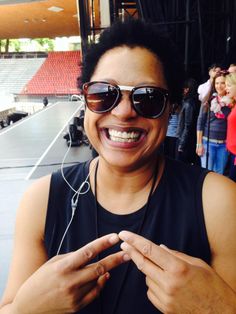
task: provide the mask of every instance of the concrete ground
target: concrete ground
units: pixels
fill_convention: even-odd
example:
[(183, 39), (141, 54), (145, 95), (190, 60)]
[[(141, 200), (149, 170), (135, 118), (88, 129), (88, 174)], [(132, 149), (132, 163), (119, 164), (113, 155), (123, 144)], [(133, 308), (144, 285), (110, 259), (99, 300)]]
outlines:
[(33, 180), (8, 180), (4, 181), (0, 180), (0, 201), (1, 199), (0, 208), (0, 298), (2, 294), (6, 283), (9, 267), (12, 252), (13, 244), (13, 239), (15, 220), (15, 216), (17, 207), (23, 193), (27, 187), (31, 184)]
[[(18, 205), (24, 191), (34, 180), (55, 170), (60, 168), (63, 159), (68, 149), (63, 135), (67, 130), (68, 125), (75, 115), (79, 114), (82, 104), (79, 102), (58, 102), (58, 103), (50, 105), (40, 111), (21, 120), (6, 128), (0, 130), (0, 299), (6, 283), (12, 253), (15, 221), (15, 216)], [(65, 161), (65, 165), (71, 164), (91, 158), (91, 151), (88, 146), (82, 145), (70, 148)]]

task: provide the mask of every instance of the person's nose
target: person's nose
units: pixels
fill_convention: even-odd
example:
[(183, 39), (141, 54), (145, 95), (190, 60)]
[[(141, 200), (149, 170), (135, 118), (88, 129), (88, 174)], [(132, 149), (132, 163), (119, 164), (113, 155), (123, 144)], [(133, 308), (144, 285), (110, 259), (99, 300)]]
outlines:
[(117, 106), (112, 109), (111, 113), (121, 120), (126, 120), (131, 118), (135, 118), (137, 115), (132, 105), (130, 97), (130, 93), (125, 91), (126, 92), (122, 92), (122, 96)]

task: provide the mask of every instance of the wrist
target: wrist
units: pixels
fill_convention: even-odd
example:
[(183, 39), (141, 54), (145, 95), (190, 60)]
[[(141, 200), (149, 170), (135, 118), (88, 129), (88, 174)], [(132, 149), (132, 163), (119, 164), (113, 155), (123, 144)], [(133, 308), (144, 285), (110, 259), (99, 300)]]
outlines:
[(197, 143), (196, 146), (198, 148), (200, 148), (204, 145), (201, 143)]

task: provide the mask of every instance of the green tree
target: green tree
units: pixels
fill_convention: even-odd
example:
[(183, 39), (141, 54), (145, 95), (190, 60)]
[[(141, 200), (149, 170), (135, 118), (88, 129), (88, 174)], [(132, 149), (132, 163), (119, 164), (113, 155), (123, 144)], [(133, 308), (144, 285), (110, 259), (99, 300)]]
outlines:
[(10, 40), (8, 39), (1, 39), (0, 42), (0, 52), (8, 52), (9, 50), (10, 44)]
[(16, 52), (20, 52), (21, 50), (21, 41), (20, 43), (19, 39), (11, 39), (9, 43), (10, 47), (11, 47), (12, 51)]
[(36, 39), (31, 39), (37, 42), (43, 49), (45, 51), (53, 51), (54, 49), (54, 43), (53, 39), (47, 38), (34, 38)]

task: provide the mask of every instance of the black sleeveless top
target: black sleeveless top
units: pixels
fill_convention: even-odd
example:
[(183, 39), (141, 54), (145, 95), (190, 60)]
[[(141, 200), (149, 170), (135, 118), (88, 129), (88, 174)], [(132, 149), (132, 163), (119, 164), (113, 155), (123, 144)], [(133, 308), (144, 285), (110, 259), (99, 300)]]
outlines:
[[(167, 158), (165, 168), (161, 179), (151, 198), (148, 213), (142, 230), (141, 235), (158, 244), (163, 244), (172, 249), (180, 251), (192, 256), (200, 258), (209, 264), (211, 260), (211, 254), (205, 226), (202, 204), (202, 187), (205, 176), (208, 172), (200, 167), (187, 165)], [(137, 269), (133, 263), (129, 262), (118, 267), (110, 272), (111, 276), (102, 292), (100, 297), (79, 312), (83, 314), (152, 314), (160, 313), (151, 303), (146, 296), (147, 288), (145, 282), (145, 276)], [(59, 171), (52, 174), (45, 230), (45, 242), (48, 258), (55, 256), (65, 230), (71, 218), (71, 199), (74, 193), (64, 181)], [(95, 198), (90, 189), (86, 194), (80, 195), (77, 207), (73, 221), (64, 240), (60, 253), (65, 253), (76, 250), (96, 238), (96, 213)], [(117, 215), (111, 213), (99, 205), (98, 216), (98, 224), (99, 236), (114, 232), (119, 233), (122, 229), (137, 232), (145, 210), (145, 206), (136, 212), (125, 215)], [(66, 168), (64, 172), (66, 179), (76, 191), (88, 175), (90, 161)], [(103, 253), (101, 257), (119, 250), (119, 244)], [(129, 266), (128, 273), (124, 281), (125, 268)]]

